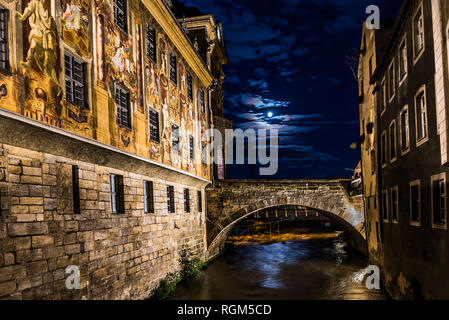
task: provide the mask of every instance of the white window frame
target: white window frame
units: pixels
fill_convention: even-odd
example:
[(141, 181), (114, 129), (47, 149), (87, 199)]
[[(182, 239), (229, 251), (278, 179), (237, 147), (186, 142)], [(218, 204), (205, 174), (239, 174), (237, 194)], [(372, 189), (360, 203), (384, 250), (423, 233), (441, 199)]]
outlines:
[[(388, 68), (388, 85), (389, 83), (388, 90), (388, 95), (389, 97), (388, 100), (390, 104), (394, 99), (396, 95), (396, 76), (395, 63), (395, 59), (393, 56), (393, 60), (390, 64)], [(391, 81), (390, 73), (391, 69), (393, 73), (393, 92), (391, 96), (390, 97), (391, 85), (392, 85), (390, 79)]]
[[(381, 153), (380, 155), (381, 159), (381, 163), (382, 169), (387, 167), (388, 161), (388, 139), (386, 131), (384, 130), (381, 135)], [(382, 155), (385, 154), (385, 163), (383, 163)], [(385, 136), (385, 143), (383, 143), (383, 136)]]
[[(397, 139), (397, 124), (395, 119), (390, 123), (389, 128), (389, 137), (388, 144), (390, 148), (389, 149), (390, 159), (390, 163), (394, 163), (397, 159), (398, 158)], [(391, 128), (394, 124), (395, 127), (394, 134), (395, 155), (394, 159), (393, 157), (392, 159), (391, 148)]]
[(384, 114), (387, 108), (387, 94), (386, 81), (386, 77), (384, 77), (381, 83), (381, 87), (380, 88), (381, 94), (380, 94), (382, 99), (381, 104), (381, 116)]
[[(421, 185), (419, 178), (418, 180), (411, 181), (409, 187), (410, 208), (410, 215), (409, 219), (410, 221), (410, 225), (413, 226), (419, 227), (421, 226), (422, 212), (422, 204)], [(418, 217), (419, 217), (418, 221), (412, 221), (412, 197), (411, 190), (413, 186), (418, 186), (419, 200), (418, 213)]]
[[(399, 222), (399, 197), (398, 186), (394, 186), (396, 187), (391, 188), (390, 192), (390, 196), (391, 202), (390, 200), (391, 206), (391, 215), (392, 221), (394, 224), (398, 224)], [(393, 206), (397, 207), (396, 208), (396, 211), (397, 217), (398, 218), (394, 219), (393, 212)], [(393, 199), (392, 195), (395, 190), (396, 194), (396, 204), (393, 203)]]
[[(445, 51), (447, 51), (448, 67), (449, 65), (449, 21), (448, 22), (446, 30), (446, 37), (447, 47), (448, 49)], [(449, 69), (449, 67), (447, 68)]]
[[(425, 51), (426, 47), (425, 34), (425, 23), (424, 16), (423, 3), (421, 0), (421, 2), (412, 18), (412, 31), (413, 51), (412, 49), (414, 61), (414, 66), (417, 63)], [(421, 51), (417, 54), (415, 51), (416, 46), (415, 45), (415, 19), (417, 15), (420, 10), (421, 10), (421, 15), (423, 23), (423, 47)]]
[[(429, 136), (428, 132), (429, 128), (428, 116), (427, 107), (427, 100), (426, 87), (424, 84), (417, 92), (414, 97), (415, 115), (415, 130), (416, 146), (418, 147), (425, 143), (429, 140)], [(420, 140), (418, 140), (418, 119), (417, 114), (418, 111), (416, 103), (416, 99), (422, 92), (424, 93), (425, 109), (425, 118), (426, 124), (425, 133), (425, 137)]]
[[(408, 75), (408, 52), (407, 39), (407, 35), (404, 35), (402, 42), (400, 43), (398, 51), (399, 53), (398, 67), (399, 73), (399, 87), (401, 87), (401, 86), (406, 79)], [(404, 44), (406, 54), (405, 55), (405, 62), (404, 66), (405, 70), (405, 74), (401, 77), (400, 71), (401, 61), (403, 57), (401, 48)]]
[[(430, 187), (431, 191), (431, 212), (432, 228), (437, 229), (441, 229), (446, 230), (447, 228), (447, 177), (446, 179), (447, 174), (445, 173), (440, 173), (442, 174), (438, 174), (431, 177), (431, 183)], [(436, 223), (435, 224), (434, 219), (433, 194), (433, 183), (439, 180), (443, 180), (444, 182), (444, 193), (445, 209), (444, 216), (445, 214), (444, 224)]]
[[(389, 193), (387, 189), (386, 189), (382, 191), (382, 207), (381, 209), (382, 215), (382, 219), (384, 223), (388, 223), (389, 221), (389, 202), (390, 204), (389, 197)], [(384, 201), (384, 196), (383, 198), (384, 193), (386, 195), (385, 200), (386, 198), (386, 204), (383, 203)], [(386, 219), (385, 216), (384, 207), (386, 210)]]
[[(401, 156), (405, 155), (406, 154), (410, 151), (410, 113), (408, 105), (405, 105), (401, 110), (399, 116), (399, 124), (400, 122), (399, 130), (400, 136), (399, 136), (401, 151)], [(402, 113), (407, 110), (407, 115), (406, 122), (407, 120), (406, 127), (406, 131), (407, 129), (406, 135), (406, 139), (408, 143), (408, 145), (406, 149), (403, 148), (402, 141)]]

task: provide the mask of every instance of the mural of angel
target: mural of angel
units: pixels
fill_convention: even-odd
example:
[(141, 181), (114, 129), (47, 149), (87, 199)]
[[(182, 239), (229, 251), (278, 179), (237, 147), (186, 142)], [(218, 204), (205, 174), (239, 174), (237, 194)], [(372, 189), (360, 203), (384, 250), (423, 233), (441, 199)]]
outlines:
[(22, 63), (23, 66), (31, 68), (34, 60), (40, 71), (51, 78), (55, 83), (59, 83), (56, 73), (57, 51), (57, 30), (55, 22), (52, 16), (44, 6), (46, 0), (31, 0), (28, 4), (23, 13), (17, 12), (16, 13), (20, 21), (24, 21), (28, 20), (30, 28), (31, 29), (28, 37), (29, 43), (29, 49), (27, 54), (26, 61)]
[(71, 0), (70, 2), (66, 4), (66, 8), (65, 11), (62, 16), (62, 20), (66, 29), (71, 30), (79, 31), (81, 28), (81, 22), (82, 18), (87, 21), (87, 16), (82, 16), (82, 12), (80, 7), (76, 4), (74, 0)]

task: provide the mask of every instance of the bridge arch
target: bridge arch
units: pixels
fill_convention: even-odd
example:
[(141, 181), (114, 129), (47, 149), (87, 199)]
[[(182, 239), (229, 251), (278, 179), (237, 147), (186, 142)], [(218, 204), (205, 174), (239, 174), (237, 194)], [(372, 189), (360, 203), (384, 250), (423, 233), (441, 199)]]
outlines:
[(329, 217), (343, 228), (347, 234), (351, 245), (361, 252), (366, 253), (363, 204), (361, 197), (351, 197), (347, 192), (344, 186), (345, 180), (225, 180), (208, 190), (207, 238), (209, 258), (213, 258), (220, 253), (231, 230), (239, 221), (264, 209), (290, 205), (307, 207)]

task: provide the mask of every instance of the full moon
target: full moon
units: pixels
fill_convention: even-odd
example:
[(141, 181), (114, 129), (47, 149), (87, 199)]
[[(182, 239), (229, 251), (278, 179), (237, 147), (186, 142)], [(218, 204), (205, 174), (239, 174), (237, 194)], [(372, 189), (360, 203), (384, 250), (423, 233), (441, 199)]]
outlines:
[(270, 118), (274, 115), (273, 114), (272, 112), (268, 112), (267, 116)]

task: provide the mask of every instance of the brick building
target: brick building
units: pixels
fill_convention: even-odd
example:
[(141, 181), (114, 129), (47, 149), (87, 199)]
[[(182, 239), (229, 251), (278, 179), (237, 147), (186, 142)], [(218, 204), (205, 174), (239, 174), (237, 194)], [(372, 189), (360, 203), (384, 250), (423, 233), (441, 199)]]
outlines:
[(446, 0), (415, 0), (404, 1), (388, 41), (382, 49), (383, 55), (377, 62), (377, 67), (369, 82), (374, 86), (377, 119), (374, 131), (377, 149), (376, 161), (377, 187), (380, 228), (381, 254), (380, 263), (386, 288), (393, 297), (402, 297), (436, 299), (449, 297), (449, 278), (446, 271), (449, 260), (447, 222), (447, 175), (449, 171), (447, 155), (447, 122), (449, 99), (448, 46), (449, 26), (448, 22), (449, 8)]
[[(17, 2), (0, 1), (0, 298), (13, 299), (138, 299), (148, 297), (166, 275), (179, 269), (179, 253), (185, 248), (204, 260), (206, 253), (205, 211), (205, 188), (213, 179), (208, 143), (203, 134), (213, 126), (216, 102), (220, 97), (223, 78), (221, 67), (227, 61), (221, 29), (219, 38), (216, 29), (206, 31), (207, 45), (221, 48), (223, 55), (214, 54), (213, 48), (202, 54), (189, 36), (189, 26), (185, 27), (175, 14), (174, 2), (160, 0), (144, 1), (116, 0), (107, 1), (25, 0)], [(81, 290), (67, 290), (65, 268), (70, 265), (78, 266), (81, 273)]]

